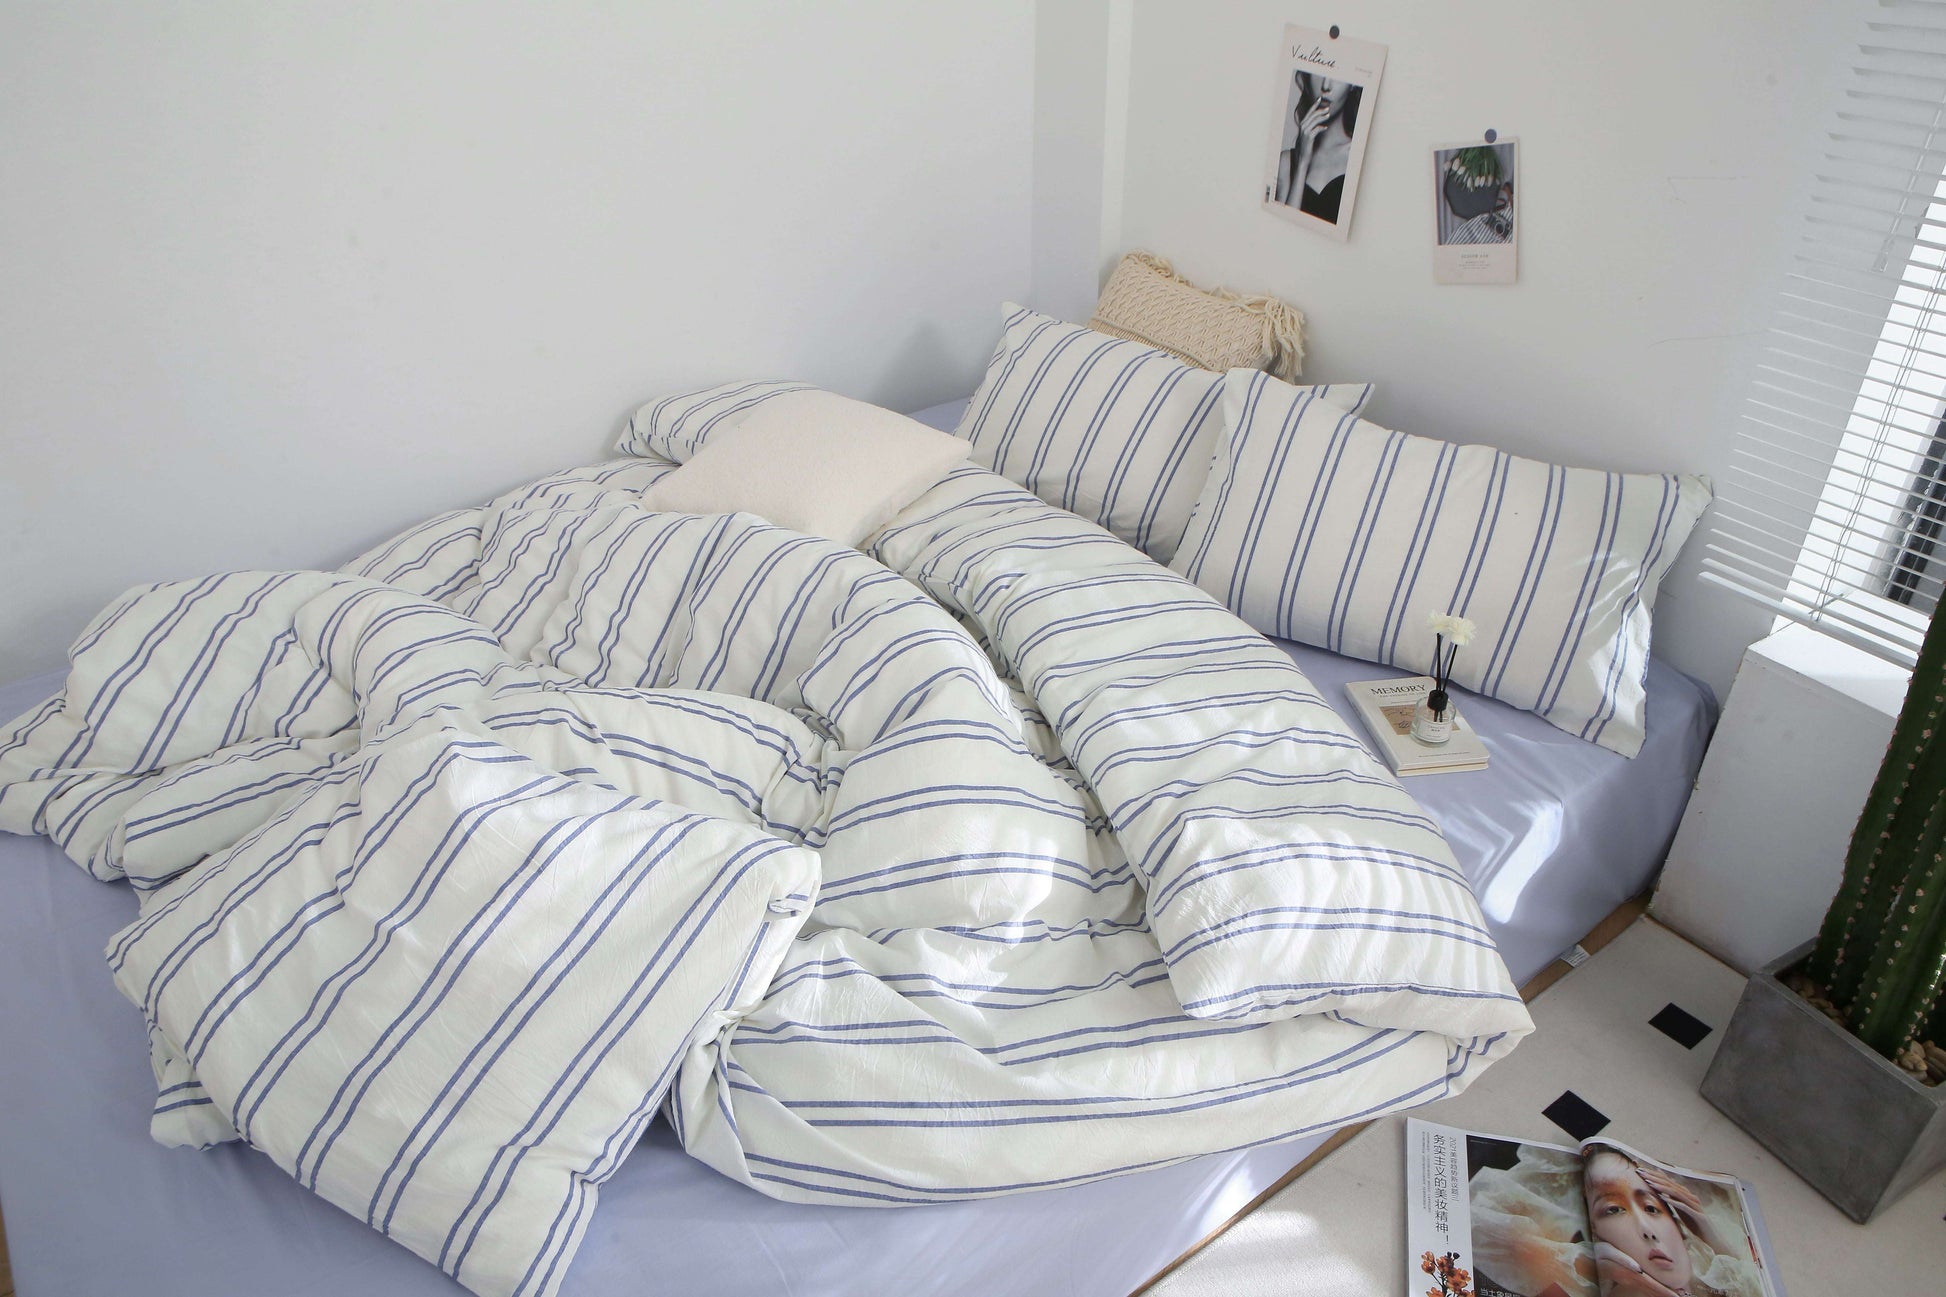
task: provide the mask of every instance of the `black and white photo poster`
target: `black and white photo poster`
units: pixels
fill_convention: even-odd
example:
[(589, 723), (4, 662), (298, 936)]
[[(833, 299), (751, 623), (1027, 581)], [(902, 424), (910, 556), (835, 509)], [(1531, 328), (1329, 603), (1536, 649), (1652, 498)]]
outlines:
[(1266, 209), (1341, 240), (1348, 237), (1361, 170), (1387, 50), (1383, 46), (1293, 25), (1284, 28), (1277, 96), (1278, 112), (1271, 138), (1264, 193)]
[(1435, 281), (1441, 284), (1508, 284), (1516, 282), (1518, 246), (1516, 140), (1500, 139), (1494, 142), (1438, 148), (1433, 151), (1436, 226)]

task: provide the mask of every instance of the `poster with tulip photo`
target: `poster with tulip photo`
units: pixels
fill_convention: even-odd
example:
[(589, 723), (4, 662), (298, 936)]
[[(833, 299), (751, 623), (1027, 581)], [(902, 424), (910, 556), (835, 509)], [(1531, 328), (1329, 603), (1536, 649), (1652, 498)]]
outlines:
[(1516, 140), (1494, 138), (1489, 131), (1490, 141), (1435, 149), (1433, 157), (1436, 224), (1435, 279), (1439, 284), (1511, 284), (1517, 280), (1519, 226), (1517, 221)]
[(1341, 240), (1348, 238), (1376, 97), (1387, 54), (1387, 47), (1293, 24), (1285, 28), (1280, 52), (1275, 117), (1270, 138), (1264, 189), (1264, 208), (1289, 220)]

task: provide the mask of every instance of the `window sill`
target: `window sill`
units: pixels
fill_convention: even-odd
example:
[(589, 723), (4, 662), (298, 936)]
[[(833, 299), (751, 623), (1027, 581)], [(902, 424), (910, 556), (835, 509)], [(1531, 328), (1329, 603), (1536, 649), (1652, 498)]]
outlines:
[(1808, 625), (1787, 621), (1784, 626), (1751, 646), (1748, 652), (1812, 685), (1828, 689), (1863, 706), (1896, 719), (1912, 676), (1909, 669), (1831, 637)]

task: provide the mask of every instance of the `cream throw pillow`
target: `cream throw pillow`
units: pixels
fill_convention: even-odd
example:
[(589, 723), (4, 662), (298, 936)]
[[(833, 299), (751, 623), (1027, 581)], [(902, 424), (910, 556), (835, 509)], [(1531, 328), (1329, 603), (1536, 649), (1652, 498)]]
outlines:
[(1295, 382), (1301, 372), (1303, 316), (1293, 306), (1268, 295), (1244, 296), (1223, 289), (1201, 290), (1176, 273), (1168, 261), (1144, 251), (1126, 254), (1103, 289), (1088, 327), (1095, 331), (1133, 340), (1169, 353), (1194, 366), (1219, 373), (1238, 367), (1266, 369), (1285, 381)]
[(703, 514), (748, 512), (779, 526), (857, 547), (896, 514), (968, 458), (969, 443), (883, 408), (820, 390), (805, 390), (778, 395), (752, 410), (742, 422), (714, 436), (683, 465), (644, 491), (641, 502), (651, 510)]

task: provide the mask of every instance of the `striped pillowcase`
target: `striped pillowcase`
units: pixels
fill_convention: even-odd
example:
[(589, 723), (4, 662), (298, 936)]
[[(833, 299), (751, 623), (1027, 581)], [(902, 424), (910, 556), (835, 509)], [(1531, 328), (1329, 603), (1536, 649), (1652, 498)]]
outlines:
[(1476, 622), (1476, 639), (1459, 653), (1452, 679), (1458, 685), (1535, 712), (1563, 730), (1631, 757), (1641, 748), (1651, 608), (1657, 588), (1711, 495), (1704, 480), (1689, 475), (1633, 475), (1564, 467), (1386, 430), (1260, 373), (1238, 370), (1227, 377), (1223, 401), (1225, 432), (1198, 510), (1172, 565), (1264, 633), (1315, 645), (1352, 657), (1425, 671), (1432, 657), (1427, 615), (1452, 611)]
[(818, 390), (811, 384), (789, 381), (754, 381), (723, 384), (698, 390), (679, 393), (648, 402), (637, 409), (614, 446), (618, 454), (665, 459), (682, 465), (711, 439), (741, 424), (757, 406), (783, 394)]
[[(1096, 522), (1163, 563), (1174, 555), (1209, 473), (1221, 423), (1222, 374), (1190, 367), (1161, 350), (1065, 323), (1009, 303), (1003, 308), (1004, 330), (957, 433), (972, 442), (972, 458), (1054, 504)], [(1346, 411), (1360, 411), (1372, 395), (1371, 384), (1303, 388)]]

